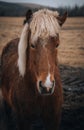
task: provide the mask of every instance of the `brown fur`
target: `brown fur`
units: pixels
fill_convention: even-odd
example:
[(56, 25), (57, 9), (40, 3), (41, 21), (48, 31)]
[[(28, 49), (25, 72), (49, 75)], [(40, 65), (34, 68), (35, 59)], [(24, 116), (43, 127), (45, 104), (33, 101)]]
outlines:
[[(27, 129), (30, 128), (30, 123), (29, 123), (32, 119), (37, 117), (41, 117), (44, 123), (47, 130), (57, 130), (59, 126), (60, 121), (61, 109), (63, 99), (61, 83), (59, 71), (57, 63), (57, 47), (59, 43), (59, 38), (58, 36), (56, 37), (49, 37), (46, 39), (45, 40), (39, 39), (38, 40), (35, 45), (35, 48), (32, 48), (30, 43), (28, 43), (28, 45), (26, 53), (27, 58), (26, 65), (26, 72), (24, 76), (25, 77), (22, 77), (20, 76), (17, 64), (18, 56), (18, 44), (19, 40), (18, 38), (14, 40), (7, 44), (8, 45), (4, 48), (1, 59), (2, 61), (2, 90), (4, 98), (6, 101), (12, 108), (16, 113), (19, 119), (19, 128)], [(51, 80), (55, 79), (55, 89), (53, 94), (52, 95), (44, 96), (40, 95), (37, 88), (37, 81), (39, 78), (44, 82), (46, 77), (48, 73), (48, 67), (47, 58), (49, 59), (51, 78)], [(46, 42), (45, 47), (43, 47), (43, 42)]]

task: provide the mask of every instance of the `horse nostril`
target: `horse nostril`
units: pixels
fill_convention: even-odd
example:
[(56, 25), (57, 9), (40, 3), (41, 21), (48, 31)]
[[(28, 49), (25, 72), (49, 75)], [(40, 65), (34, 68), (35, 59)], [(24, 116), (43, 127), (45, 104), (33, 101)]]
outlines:
[(54, 87), (55, 83), (54, 79), (52, 82), (52, 87)]
[(43, 84), (41, 80), (39, 83), (40, 88), (41, 87), (43, 87)]

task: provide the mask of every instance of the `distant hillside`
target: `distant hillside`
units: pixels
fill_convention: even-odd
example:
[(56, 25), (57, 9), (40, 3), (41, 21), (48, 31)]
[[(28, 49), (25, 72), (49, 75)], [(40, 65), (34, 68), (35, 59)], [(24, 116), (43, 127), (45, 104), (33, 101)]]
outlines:
[(44, 8), (44, 6), (39, 5), (35, 4), (31, 4), (25, 3), (26, 4), (21, 3), (17, 3), (16, 5), (16, 3), (12, 3), (4, 2), (0, 1), (0, 16), (24, 16), (27, 10), (30, 9), (35, 10), (40, 8)]
[[(16, 3), (18, 4), (14, 3), (2, 2), (0, 0), (0, 16), (24, 16), (25, 15), (27, 10), (30, 9), (32, 9), (33, 12), (39, 9), (44, 8), (48, 8), (50, 7), (43, 6), (36, 4), (24, 3), (26, 4), (22, 3)], [(53, 10), (58, 10), (60, 14), (63, 14), (63, 12), (68, 11), (68, 16), (73, 17), (84, 16), (84, 5), (83, 5), (80, 7), (76, 5), (72, 8), (73, 7), (60, 7), (56, 9), (57, 8), (51, 8), (53, 7), (49, 8)]]
[[(23, 15), (22, 10), (24, 10), (24, 7), (20, 6), (22, 5), (10, 3), (4, 2), (0, 2), (0, 16), (19, 16), (21, 14), (22, 15), (22, 13)], [(21, 13), (19, 12), (21, 11)]]
[(33, 9), (37, 9), (35, 8), (39, 9), (37, 8), (43, 8), (47, 6), (38, 5), (40, 4), (27, 3), (19, 3), (21, 6), (26, 7)]

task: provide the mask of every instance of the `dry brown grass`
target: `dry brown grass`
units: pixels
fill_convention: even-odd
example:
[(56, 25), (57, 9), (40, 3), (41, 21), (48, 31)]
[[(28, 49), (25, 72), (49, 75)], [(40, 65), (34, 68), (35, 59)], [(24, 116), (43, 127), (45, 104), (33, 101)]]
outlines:
[[(68, 18), (60, 33), (60, 45), (58, 49), (59, 50), (58, 59), (59, 57), (59, 62), (60, 64), (64, 64), (72, 66), (80, 67), (84, 67), (84, 18)], [(17, 37), (20, 37), (21, 32), (22, 28), (23, 24), (22, 26), (24, 18), (16, 18), (4, 17), (0, 17), (0, 55), (2, 51), (2, 49), (7, 43), (9, 41)]]

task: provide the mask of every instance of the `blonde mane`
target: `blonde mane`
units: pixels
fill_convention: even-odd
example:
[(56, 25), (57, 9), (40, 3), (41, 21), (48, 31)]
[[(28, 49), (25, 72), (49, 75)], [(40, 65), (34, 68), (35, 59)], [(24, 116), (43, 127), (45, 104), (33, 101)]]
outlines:
[(58, 32), (59, 34), (60, 26), (57, 19), (58, 15), (59, 15), (57, 11), (53, 11), (46, 9), (42, 9), (44, 10), (40, 10), (34, 13), (32, 19), (31, 24), (30, 22), (31, 37), (31, 42), (34, 43), (37, 41), (38, 37), (42, 38), (43, 39), (48, 38), (50, 36), (56, 36), (57, 34)]
[(48, 38), (50, 36), (56, 36), (60, 29), (60, 26), (57, 19), (58, 15), (59, 15), (57, 11), (51, 11), (47, 9), (42, 9), (44, 10), (40, 10), (34, 13), (32, 17), (32, 19), (30, 23), (31, 24), (26, 23), (23, 29), (20, 39), (18, 47), (18, 65), (19, 71), (21, 76), (24, 76), (26, 71), (26, 50), (28, 43), (28, 33), (29, 27), (31, 31), (30, 42), (34, 44), (38, 39), (38, 37), (42, 39)]
[(18, 65), (19, 71), (21, 76), (24, 76), (25, 75), (26, 67), (26, 53), (27, 45), (28, 41), (27, 43), (28, 35), (28, 26), (29, 28), (28, 23), (26, 23), (23, 29), (20, 39), (18, 47)]

